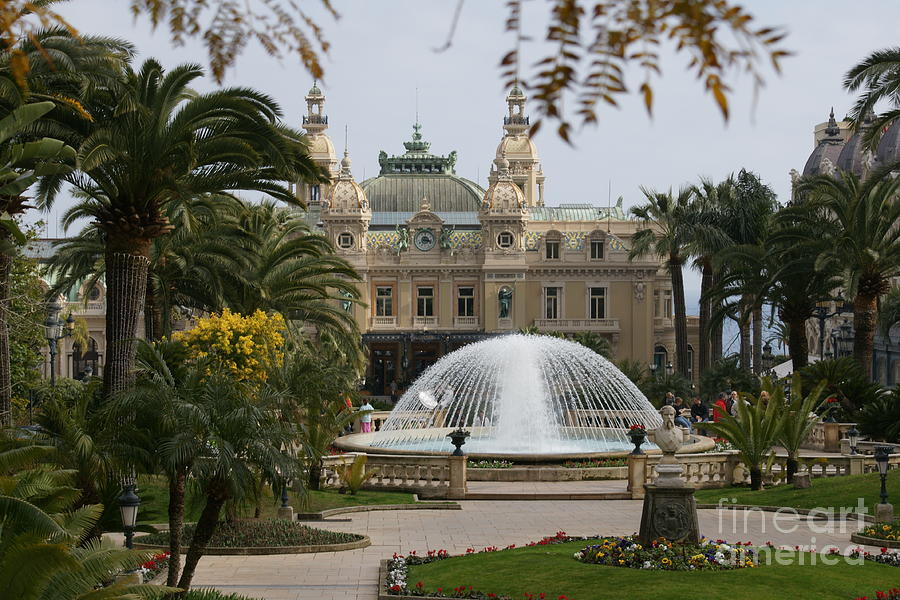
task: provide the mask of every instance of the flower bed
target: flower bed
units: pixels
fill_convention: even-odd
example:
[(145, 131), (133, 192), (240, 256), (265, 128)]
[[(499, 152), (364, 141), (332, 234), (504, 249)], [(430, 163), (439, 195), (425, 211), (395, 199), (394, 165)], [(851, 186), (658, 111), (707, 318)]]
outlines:
[(885, 591), (876, 591), (874, 596), (859, 596), (853, 599), (856, 600), (900, 600), (900, 589), (895, 588)]
[(900, 541), (900, 523), (895, 524), (891, 523), (879, 523), (865, 528), (860, 533), (867, 537), (887, 540), (890, 541)]
[(873, 554), (859, 547), (853, 549), (848, 556), (854, 558), (861, 556), (866, 560), (895, 567), (900, 567), (900, 552), (892, 552), (886, 547), (880, 548), (879, 554)]
[[(364, 536), (349, 533), (335, 532), (313, 528), (298, 523), (280, 519), (271, 520), (240, 520), (229, 523), (220, 523), (209, 542), (209, 547), (228, 548), (314, 546), (349, 543), (363, 540)], [(135, 543), (150, 545), (168, 545), (169, 541), (168, 531), (137, 537)], [(192, 524), (184, 526), (183, 543), (186, 547), (192, 538), (196, 526)]]
[(722, 540), (711, 541), (705, 538), (698, 544), (686, 544), (671, 542), (662, 537), (653, 541), (648, 545), (644, 546), (633, 536), (601, 538), (598, 544), (594, 544), (574, 554), (575, 559), (585, 563), (629, 568), (665, 570), (725, 570), (755, 567), (758, 563), (758, 552), (748, 543), (737, 542), (731, 545)]
[(170, 553), (167, 551), (156, 554), (154, 554), (151, 559), (143, 563), (140, 568), (143, 581), (151, 581), (168, 566)]
[(600, 458), (594, 459), (566, 461), (561, 465), (565, 468), (597, 468), (620, 467), (627, 466), (627, 459), (623, 457), (609, 457), (607, 458)]

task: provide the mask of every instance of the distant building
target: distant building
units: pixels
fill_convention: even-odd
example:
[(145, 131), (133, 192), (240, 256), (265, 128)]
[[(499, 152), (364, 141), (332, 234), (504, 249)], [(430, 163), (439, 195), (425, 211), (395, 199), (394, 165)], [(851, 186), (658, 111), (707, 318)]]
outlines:
[[(528, 137), (529, 119), (525, 112), (526, 96), (516, 86), (506, 98), (507, 113), (486, 188), (455, 174), (456, 153), (433, 155), (417, 122), (402, 154), (379, 153), (380, 175), (357, 184), (347, 152), (339, 162), (329, 136), (324, 94), (315, 85), (306, 97), (308, 112), (302, 121), (309, 136), (312, 158), (332, 174), (330, 185), (298, 185), (298, 196), (308, 204), (308, 220), (323, 230), (338, 250), (361, 274), (364, 306), (347, 304), (361, 328), (369, 363), (367, 386), (375, 394), (387, 394), (392, 382), (404, 385), (447, 352), (485, 337), (537, 326), (541, 331), (593, 332), (608, 338), (617, 358), (657, 363), (661, 369), (675, 358), (672, 295), (669, 276), (656, 257), (628, 261), (628, 240), (642, 225), (626, 218), (621, 206), (597, 207), (580, 199), (548, 206), (544, 175), (535, 143)], [(696, 339), (696, 319), (691, 319), (692, 337)], [(591, 177), (584, 183), (593, 190)]]

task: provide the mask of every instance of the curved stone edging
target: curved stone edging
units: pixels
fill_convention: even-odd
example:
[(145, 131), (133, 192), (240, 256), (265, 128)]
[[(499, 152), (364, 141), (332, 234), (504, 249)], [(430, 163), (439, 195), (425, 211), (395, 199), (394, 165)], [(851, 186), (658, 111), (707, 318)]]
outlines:
[(620, 480), (627, 479), (627, 466), (609, 467), (572, 467), (526, 466), (495, 469), (489, 468), (476, 468), (469, 466), (467, 470), (467, 481), (492, 481), (501, 482), (524, 481), (540, 481), (544, 482), (571, 481)]
[(866, 536), (859, 533), (853, 533), (850, 538), (851, 542), (863, 545), (895, 549), (900, 548), (900, 540), (888, 540)]
[[(815, 518), (821, 519), (825, 519), (836, 514), (817, 510), (794, 508), (795, 507), (774, 506), (731, 504), (707, 504), (697, 503), (697, 509), (719, 509), (742, 510), (757, 510), (765, 512), (791, 512), (795, 514), (803, 515), (807, 516), (811, 515)], [(874, 522), (874, 516), (848, 512), (842, 515), (846, 518), (866, 522)], [(836, 515), (841, 516), (840, 511)]]
[(323, 520), (331, 516), (342, 514), (388, 510), (460, 510), (463, 508), (456, 502), (424, 502), (415, 504), (362, 505), (327, 509), (321, 512), (305, 513), (297, 513), (295, 519), (305, 521), (314, 521)]
[[(372, 542), (368, 536), (362, 536), (362, 539), (351, 542), (332, 544), (274, 547), (238, 547), (234, 548), (216, 547), (207, 547), (204, 554), (209, 556), (236, 555), (265, 555), (288, 554), (300, 554), (324, 552), (334, 552), (358, 549), (370, 546)], [(169, 550), (167, 545), (144, 544), (135, 541), (133, 545), (135, 550)], [(182, 552), (186, 552), (189, 548), (183, 545)]]

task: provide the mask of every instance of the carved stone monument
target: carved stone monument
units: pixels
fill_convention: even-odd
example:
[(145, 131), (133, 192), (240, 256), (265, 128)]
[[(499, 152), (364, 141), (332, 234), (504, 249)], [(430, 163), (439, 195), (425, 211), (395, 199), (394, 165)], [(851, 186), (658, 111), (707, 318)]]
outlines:
[(645, 494), (640, 529), (640, 541), (645, 544), (663, 536), (670, 541), (699, 542), (700, 536), (693, 487), (687, 485), (682, 477), (683, 467), (675, 457), (675, 453), (682, 443), (683, 437), (682, 431), (674, 425), (675, 409), (667, 404), (660, 411), (664, 423), (654, 433), (654, 442), (664, 454), (656, 467), (657, 476), (653, 483), (645, 485)]

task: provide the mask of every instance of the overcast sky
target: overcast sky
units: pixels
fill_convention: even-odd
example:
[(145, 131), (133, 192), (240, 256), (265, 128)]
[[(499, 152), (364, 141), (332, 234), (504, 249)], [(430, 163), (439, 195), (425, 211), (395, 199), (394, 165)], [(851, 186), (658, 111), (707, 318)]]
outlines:
[[(743, 167), (758, 172), (784, 202), (789, 190), (789, 169), (801, 170), (812, 147), (814, 125), (825, 120), (832, 105), (841, 118), (853, 101), (840, 87), (844, 71), (872, 50), (897, 44), (900, 4), (894, 0), (867, 0), (851, 3), (832, 0), (754, 0), (745, 3), (761, 25), (785, 26), (789, 33), (783, 45), (796, 54), (784, 60), (782, 76), (767, 71), (767, 82), (754, 107), (751, 81), (733, 79), (732, 117), (727, 124), (694, 77), (685, 71), (686, 60), (664, 47), (664, 76), (655, 83), (655, 111), (651, 120), (636, 95), (624, 99), (620, 109), (603, 108), (599, 126), (579, 132), (571, 148), (546, 128), (535, 139), (543, 163), (547, 203), (589, 202), (605, 206), (610, 184), (613, 200), (621, 194), (627, 206), (640, 202), (639, 185), (661, 188), (696, 182), (700, 175), (720, 179)], [(332, 138), (339, 153), (344, 147), (343, 125), (349, 125), (353, 171), (358, 180), (378, 174), (377, 152), (401, 153), (415, 119), (416, 87), (422, 132), (438, 155), (458, 150), (458, 173), (484, 185), (502, 130), (505, 95), (497, 64), (514, 42), (504, 31), (505, 9), (502, 0), (467, 0), (450, 50), (437, 54), (433, 49), (444, 44), (456, 2), (451, 0), (332, 0), (342, 18), (318, 18), (332, 47), (325, 61), (326, 75), (320, 86), (326, 95)], [(145, 18), (135, 23), (124, 0), (73, 0), (60, 11), (82, 32), (119, 35), (135, 43), (142, 59), (153, 55), (166, 66), (188, 61), (206, 64), (206, 54), (199, 42), (173, 49), (165, 31), (152, 32)], [(252, 86), (272, 95), (282, 104), (288, 121), (298, 126), (306, 107), (303, 98), (313, 80), (292, 56), (278, 62), (250, 46), (230, 72), (226, 84)], [(524, 28), (538, 37), (544, 25), (546, 1), (532, 0), (525, 15)], [(696, 306), (696, 278), (691, 277), (688, 306)], [(302, 4), (320, 15), (315, 0), (304, 0)], [(538, 58), (537, 50), (525, 47), (525, 57)], [(640, 85), (639, 74), (626, 84)]]

